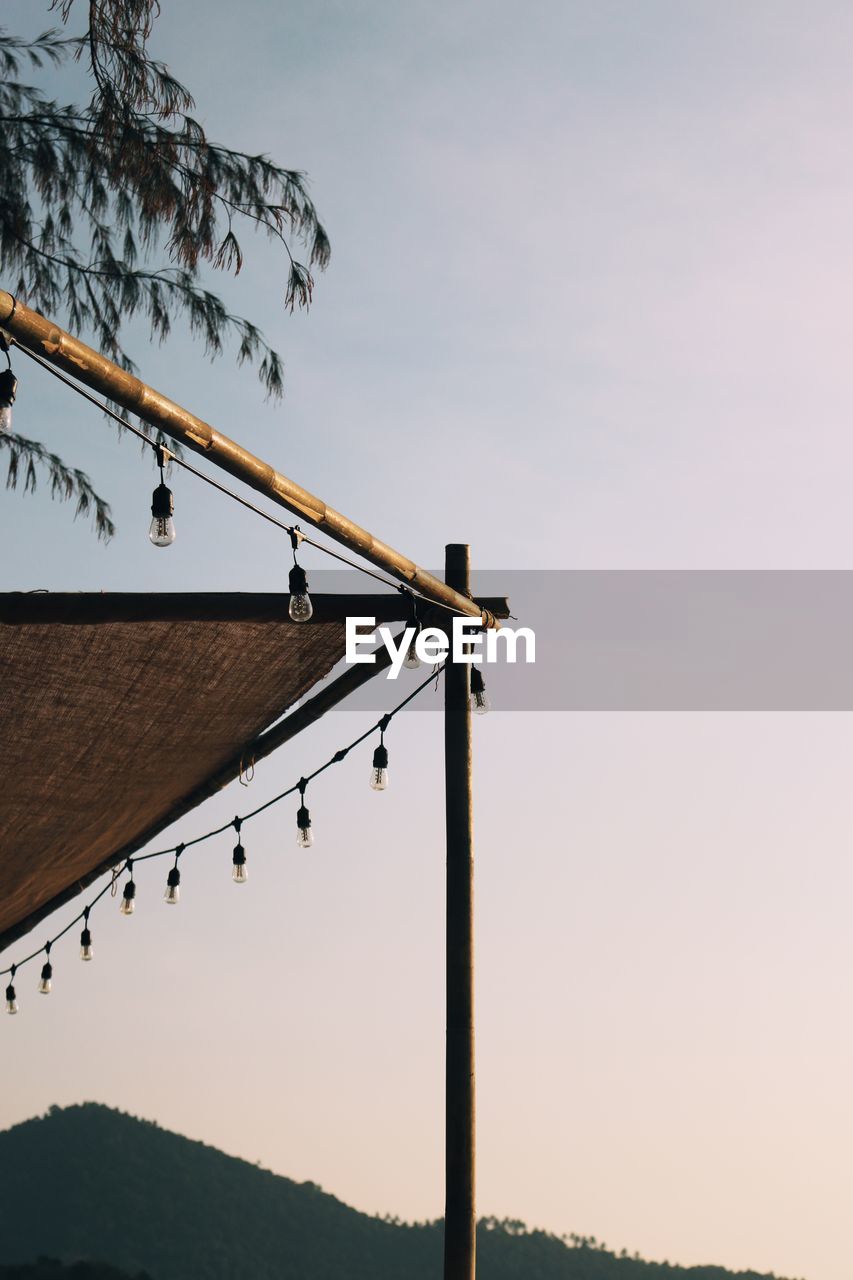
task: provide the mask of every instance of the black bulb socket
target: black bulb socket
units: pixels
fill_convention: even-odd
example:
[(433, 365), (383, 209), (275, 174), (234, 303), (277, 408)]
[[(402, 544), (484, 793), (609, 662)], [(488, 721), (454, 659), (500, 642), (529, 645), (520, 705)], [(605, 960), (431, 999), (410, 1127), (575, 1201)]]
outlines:
[(234, 866), (241, 866), (246, 864), (246, 855), (245, 850), (241, 843), (238, 843), (235, 847), (233, 851), (232, 861)]
[(11, 369), (12, 368), (8, 368), (0, 372), (0, 408), (9, 408), (14, 402), (16, 397), (17, 385), (17, 379)]
[(41, 972), (41, 977), (43, 981), (49, 981), (52, 977), (52, 966), (50, 962), (46, 962), (43, 966)]
[(172, 516), (174, 511), (174, 500), (172, 491), (162, 482), (155, 489), (152, 496), (151, 512), (153, 517), (157, 519), (164, 519)]
[(91, 933), (87, 926), (81, 931), (80, 943), (81, 947), (90, 947), (92, 943)]
[(167, 883), (168, 887), (172, 888), (179, 887), (181, 878), (179, 867), (175, 866), (170, 869), (167, 878)]
[(480, 668), (472, 665), (471, 672), (471, 690), (472, 694), (481, 694), (485, 692), (485, 682)]
[(373, 769), (388, 768), (388, 752), (384, 744), (380, 744), (376, 748), (373, 755)]
[(136, 886), (133, 880), (126, 881), (123, 891), (123, 896), (125, 900), (129, 901), (134, 899), (136, 894)]
[(306, 595), (308, 592), (308, 582), (305, 570), (299, 564), (294, 564), (289, 573), (289, 591), (291, 595)]
[(297, 811), (297, 825), (299, 829), (304, 830), (310, 828), (311, 822), (309, 810), (303, 803)]

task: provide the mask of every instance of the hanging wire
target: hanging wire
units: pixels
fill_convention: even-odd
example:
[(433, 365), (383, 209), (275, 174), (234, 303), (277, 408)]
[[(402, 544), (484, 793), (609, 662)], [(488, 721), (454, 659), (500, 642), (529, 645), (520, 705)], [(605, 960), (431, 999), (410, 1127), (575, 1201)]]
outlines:
[[(395, 590), (431, 604), (436, 602), (407, 584), (401, 583), (350, 558), (304, 533), (298, 526), (287, 524), (212, 477), (201, 471), (183, 458), (177, 456), (148, 434), (114, 411), (111, 407), (33, 351), (11, 338), (12, 343), (29, 358), (117, 423), (155, 450), (165, 450), (170, 461), (243, 506), (292, 537), (296, 534), (299, 540), (365, 575), (370, 577)], [(462, 611), (449, 606), (445, 606), (449, 612), (465, 616)]]
[(333, 765), (342, 762), (350, 752), (377, 731), (383, 734), (394, 717), (435, 680), (436, 684), (444, 668), (443, 664), (398, 704), (347, 745), (339, 749), (323, 764), (307, 775), (302, 775), (296, 783), (256, 808), (190, 840), (142, 855), (129, 857), (109, 870), (110, 878), (90, 902), (54, 936), (44, 945), (21, 960), (0, 971), (0, 976), (13, 973), (42, 954), (49, 954), (52, 946), (67, 934), (83, 919), (87, 922), (92, 909), (115, 885), (119, 875), (126, 871), (131, 873), (135, 864), (173, 854), (177, 862), (185, 850), (236, 827), (239, 836), (240, 826), (296, 792), (303, 793), (308, 784)]

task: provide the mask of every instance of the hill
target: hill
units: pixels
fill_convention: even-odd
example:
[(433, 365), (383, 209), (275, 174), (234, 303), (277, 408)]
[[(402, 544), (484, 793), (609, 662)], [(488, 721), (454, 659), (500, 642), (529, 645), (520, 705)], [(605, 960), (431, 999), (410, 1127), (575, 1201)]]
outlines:
[[(312, 1183), (298, 1183), (99, 1104), (51, 1109), (49, 1113), (0, 1133), (0, 1203), (4, 1207), (0, 1245), (0, 1280), (126, 1280), (144, 1273), (156, 1280), (439, 1280), (442, 1268), (442, 1223), (407, 1225), (371, 1217), (347, 1206)], [(754, 1273), (732, 1273), (714, 1266), (686, 1269), (615, 1255), (584, 1240), (566, 1242), (518, 1223), (484, 1220), (478, 1230), (479, 1280), (664, 1280), (762, 1280)], [(92, 1260), (110, 1267), (61, 1268), (47, 1259)], [(32, 1270), (19, 1265), (42, 1259)]]
[(109, 1265), (79, 1261), (68, 1266), (55, 1259), (39, 1258), (34, 1264), (0, 1266), (0, 1280), (152, 1280), (143, 1272), (133, 1278)]

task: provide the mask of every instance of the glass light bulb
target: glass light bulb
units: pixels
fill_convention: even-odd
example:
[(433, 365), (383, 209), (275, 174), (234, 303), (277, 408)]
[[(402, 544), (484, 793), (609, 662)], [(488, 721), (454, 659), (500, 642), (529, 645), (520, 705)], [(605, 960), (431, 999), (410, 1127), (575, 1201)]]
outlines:
[(130, 884), (126, 885), (123, 894), (120, 906), (120, 912), (128, 917), (134, 913), (135, 905), (135, 886), (131, 881)]
[(164, 901), (170, 905), (177, 905), (180, 900), (180, 883), (181, 877), (179, 868), (176, 864), (170, 870), (168, 874), (166, 887), (164, 895)]
[(370, 781), (371, 788), (377, 791), (385, 790), (388, 785), (388, 766), (389, 758), (388, 751), (384, 744), (384, 728), (383, 737), (373, 753)]
[(313, 835), (309, 810), (302, 802), (297, 812), (297, 846), (301, 848), (310, 848), (313, 844)]
[(307, 593), (291, 594), (289, 605), (289, 615), (292, 621), (297, 622), (306, 622), (310, 620), (313, 615), (313, 606), (310, 597)]
[(471, 708), (474, 713), (480, 715), (486, 714), (490, 709), (490, 703), (485, 689), (471, 692)]
[(42, 970), (38, 985), (38, 992), (42, 994), (50, 994), (52, 987), (52, 967), (47, 963)]
[(417, 653), (416, 648), (417, 633), (413, 638), (409, 646), (404, 659), (404, 666), (409, 669), (418, 669), (421, 665), (421, 661)]
[(6, 988), (6, 1013), (12, 1015), (17, 1014), (18, 1010), (18, 1005), (14, 986), (11, 985)]
[(246, 883), (248, 879), (248, 872), (246, 864), (246, 854), (241, 842), (238, 839), (238, 844), (234, 847), (232, 858), (232, 878), (235, 883), (240, 884)]
[(0, 433), (7, 433), (11, 432), (12, 426), (12, 409), (11, 405), (5, 405), (0, 408)]
[(93, 948), (91, 943), (81, 944), (80, 952), (81, 960), (86, 961), (91, 961), (93, 958)]
[(176, 535), (174, 520), (171, 516), (166, 517), (154, 517), (151, 521), (149, 532), (149, 539), (155, 547), (165, 547), (170, 545), (175, 541)]
[(476, 714), (481, 715), (486, 714), (490, 709), (490, 702), (487, 694), (482, 672), (478, 666), (472, 666), (470, 680), (470, 703), (472, 711)]

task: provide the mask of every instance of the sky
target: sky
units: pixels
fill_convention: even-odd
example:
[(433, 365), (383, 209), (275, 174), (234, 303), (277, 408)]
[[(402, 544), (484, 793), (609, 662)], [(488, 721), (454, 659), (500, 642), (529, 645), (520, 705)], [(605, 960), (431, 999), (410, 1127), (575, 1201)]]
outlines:
[[(138, 330), (134, 349), (143, 377), (426, 566), (440, 566), (446, 541), (470, 541), (474, 565), (488, 569), (850, 569), (851, 377), (853, 14), (843, 2), (546, 3), (427, 3), (207, 3), (164, 7), (153, 47), (190, 86), (212, 137), (306, 170), (333, 247), (308, 316), (283, 311), (285, 267), (272, 245), (249, 238), (242, 275), (216, 282), (231, 306), (255, 319), (286, 358), (286, 397), (270, 405), (250, 373), (224, 358), (212, 365), (183, 333), (152, 349)], [(686, 1264), (713, 1263), (817, 1280), (848, 1280), (851, 1024), (849, 715), (507, 712), (475, 722), (479, 1210)], [(440, 715), (427, 713), (395, 721), (389, 792), (375, 797), (360, 766), (336, 771), (313, 808), (317, 857), (297, 858), (290, 815), (271, 810), (251, 831), (249, 886), (233, 889), (228, 844), (185, 866), (180, 909), (162, 910), (160, 863), (139, 877), (138, 911), (130, 922), (110, 908), (94, 917), (96, 963), (56, 950), (54, 997), (35, 1003), (4, 1026), (0, 1125), (86, 1098), (109, 1103), (331, 1191), (356, 1207), (421, 1220), (443, 1212), (443, 829)], [(84, 468), (111, 501), (119, 533), (107, 548), (48, 495), (2, 495), (3, 589), (283, 590), (289, 551), (264, 523), (175, 476), (177, 543), (163, 554), (147, 544), (151, 464), (86, 408), (19, 358), (15, 426)], [(356, 712), (332, 714), (259, 770), (250, 792), (257, 804), (354, 735)], [(174, 829), (176, 841), (229, 818), (246, 798), (236, 785)], [(42, 5), (6, 0), (3, 22), (21, 33), (45, 26)]]

